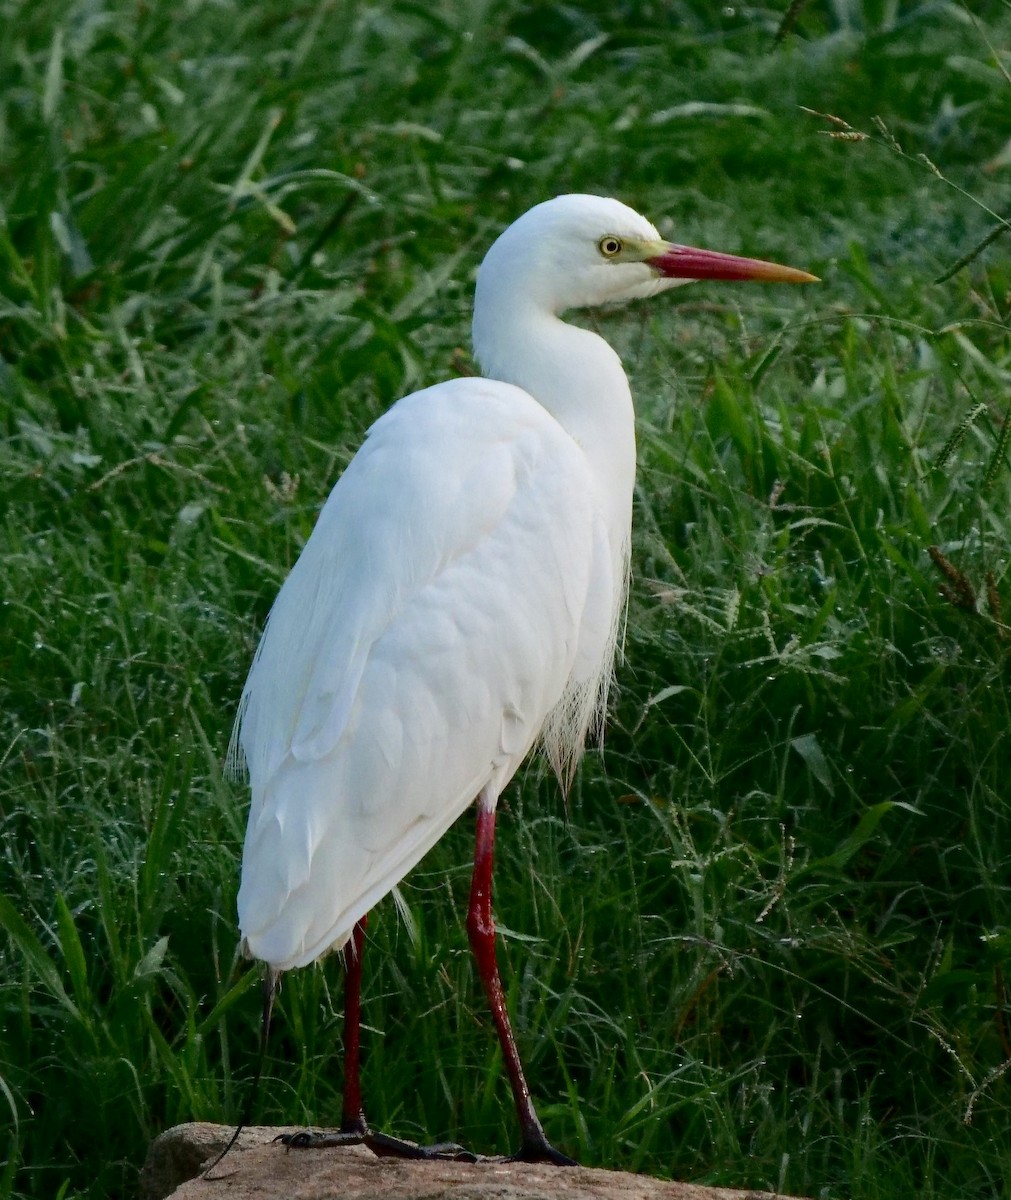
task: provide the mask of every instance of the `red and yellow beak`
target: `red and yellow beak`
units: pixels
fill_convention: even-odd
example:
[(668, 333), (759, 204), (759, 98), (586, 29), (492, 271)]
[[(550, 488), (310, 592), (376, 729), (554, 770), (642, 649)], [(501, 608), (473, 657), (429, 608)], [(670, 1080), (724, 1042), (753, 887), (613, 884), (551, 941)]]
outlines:
[(765, 261), (670, 243), (657, 243), (656, 247), (658, 252), (642, 259), (662, 277), (675, 279), (694, 280), (748, 281), (795, 283), (818, 282), (818, 277), (801, 270)]

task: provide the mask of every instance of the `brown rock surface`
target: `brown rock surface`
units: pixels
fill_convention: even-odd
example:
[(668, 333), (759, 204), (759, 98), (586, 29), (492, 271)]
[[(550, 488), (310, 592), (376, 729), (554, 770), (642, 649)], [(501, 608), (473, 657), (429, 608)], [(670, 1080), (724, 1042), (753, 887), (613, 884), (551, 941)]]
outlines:
[(568, 1168), (490, 1161), (474, 1164), (447, 1162), (412, 1162), (375, 1156), (365, 1148), (286, 1151), (271, 1140), (284, 1129), (255, 1127), (244, 1131), (236, 1147), (214, 1170), (209, 1181), (199, 1174), (223, 1148), (233, 1129), (224, 1126), (195, 1123), (173, 1127), (153, 1141), (141, 1178), (143, 1200), (282, 1200), (329, 1200), (335, 1196), (358, 1200), (478, 1200), (772, 1200), (772, 1193), (708, 1188), (692, 1184), (661, 1181), (645, 1176), (584, 1167)]

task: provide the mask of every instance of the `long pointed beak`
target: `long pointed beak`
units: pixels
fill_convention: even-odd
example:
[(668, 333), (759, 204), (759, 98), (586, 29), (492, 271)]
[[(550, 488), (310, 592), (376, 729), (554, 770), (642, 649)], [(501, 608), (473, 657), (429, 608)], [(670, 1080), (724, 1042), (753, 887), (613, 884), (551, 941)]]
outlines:
[(818, 277), (801, 270), (761, 260), (747, 258), (710, 250), (663, 242), (660, 254), (644, 259), (659, 275), (669, 278), (692, 280), (751, 281), (793, 283), (818, 282)]

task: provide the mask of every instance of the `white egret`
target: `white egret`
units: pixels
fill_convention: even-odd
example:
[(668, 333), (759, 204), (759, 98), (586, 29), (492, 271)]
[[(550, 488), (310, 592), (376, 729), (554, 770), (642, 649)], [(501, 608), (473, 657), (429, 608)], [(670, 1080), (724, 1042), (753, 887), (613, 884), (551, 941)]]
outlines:
[(348, 945), (344, 1099), (341, 1134), (296, 1136), (292, 1144), (366, 1143), (378, 1152), (424, 1157), (460, 1156), (458, 1148), (416, 1146), (372, 1131), (365, 1120), (359, 1083), (359, 991), (366, 916), (476, 799), (478, 832), (467, 930), (499, 1036), (521, 1127), (520, 1160), (568, 1163), (548, 1142), (533, 1106), (510, 1026), (496, 963), (491, 887), (496, 802), (538, 738), (563, 788), (569, 784), (589, 731), (603, 720), (625, 603), (636, 456), (632, 399), (620, 359), (599, 335), (560, 320), (564, 310), (641, 298), (696, 279), (804, 282), (815, 278), (793, 268), (667, 243), (648, 221), (615, 199), (565, 194), (532, 208), (501, 234), (479, 268), (474, 309), (474, 346), (485, 377), (454, 379), (409, 395), (378, 420), (326, 501), (309, 540), (276, 599), (243, 692), (232, 750), (246, 761), (252, 794), (237, 903), (243, 947), (278, 974)]

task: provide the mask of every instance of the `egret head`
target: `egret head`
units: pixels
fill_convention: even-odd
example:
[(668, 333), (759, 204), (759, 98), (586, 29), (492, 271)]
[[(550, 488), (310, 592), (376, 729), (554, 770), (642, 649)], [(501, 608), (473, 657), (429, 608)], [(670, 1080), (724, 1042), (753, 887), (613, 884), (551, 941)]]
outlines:
[(683, 283), (703, 279), (805, 282), (815, 279), (807, 273), (765, 262), (665, 242), (651, 222), (615, 199), (570, 193), (542, 203), (527, 211), (501, 234), (486, 256), (478, 274), (476, 306), (495, 294), (513, 304), (521, 299), (556, 314), (568, 309), (615, 303), (650, 296)]

